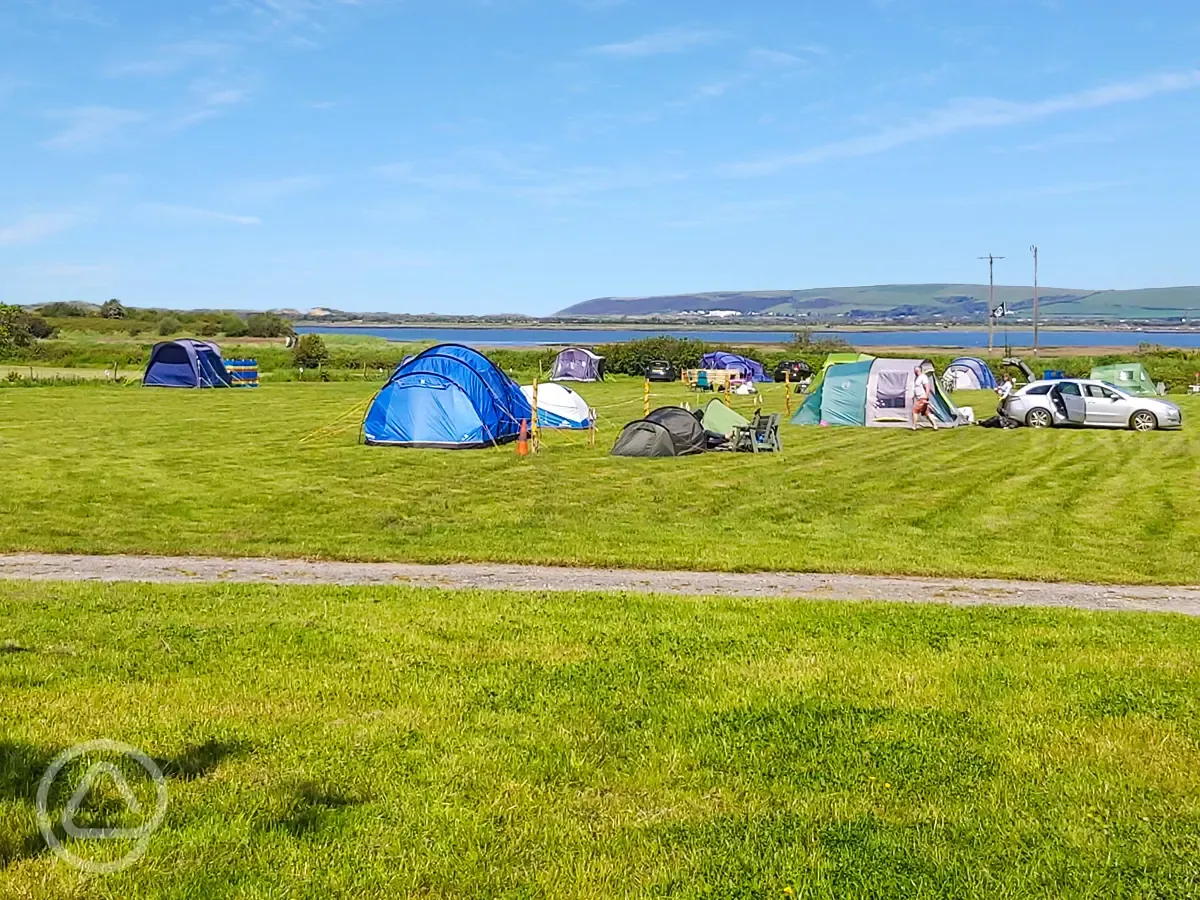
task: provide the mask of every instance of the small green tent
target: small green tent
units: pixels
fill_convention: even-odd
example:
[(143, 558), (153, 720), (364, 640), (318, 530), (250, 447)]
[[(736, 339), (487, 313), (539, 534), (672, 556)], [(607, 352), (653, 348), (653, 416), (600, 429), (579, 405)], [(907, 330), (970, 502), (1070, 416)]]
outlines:
[(1104, 381), (1127, 392), (1136, 396), (1150, 397), (1158, 394), (1156, 387), (1145, 367), (1140, 362), (1133, 362), (1095, 367), (1090, 374), (1092, 379)]
[(749, 421), (739, 413), (727, 406), (720, 399), (713, 399), (704, 408), (703, 412), (697, 415), (705, 431), (731, 438), (735, 427), (748, 425)]

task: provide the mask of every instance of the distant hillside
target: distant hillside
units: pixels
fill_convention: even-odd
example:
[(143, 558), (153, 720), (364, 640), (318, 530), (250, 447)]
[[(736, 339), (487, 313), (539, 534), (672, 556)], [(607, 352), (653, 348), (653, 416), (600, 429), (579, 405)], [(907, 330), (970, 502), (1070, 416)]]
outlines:
[[(811, 318), (820, 322), (834, 319), (891, 320), (938, 320), (956, 322), (979, 322), (987, 319), (988, 286), (933, 284), (828, 288), (796, 291), (734, 291), (651, 297), (599, 298), (574, 305), (556, 314), (565, 317), (637, 317), (735, 312), (745, 316), (774, 316)], [(1041, 314), (1051, 320), (1200, 320), (1200, 286), (1120, 291), (1096, 291), (1047, 287), (1040, 289)], [(1005, 304), (1011, 315), (1027, 316), (1033, 308), (1031, 287), (996, 286), (995, 302)]]

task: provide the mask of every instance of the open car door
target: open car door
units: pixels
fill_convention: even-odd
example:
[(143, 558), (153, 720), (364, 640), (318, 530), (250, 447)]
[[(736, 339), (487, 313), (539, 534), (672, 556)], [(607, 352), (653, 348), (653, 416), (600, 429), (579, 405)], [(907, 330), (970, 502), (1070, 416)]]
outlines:
[(1054, 406), (1062, 418), (1068, 423), (1081, 425), (1085, 424), (1087, 416), (1086, 402), (1079, 385), (1074, 382), (1065, 381), (1055, 385), (1051, 392), (1052, 397), (1055, 401)]
[(1019, 358), (1011, 357), (1002, 359), (1001, 366), (1016, 368), (1026, 380), (1026, 383), (1031, 383), (1037, 380), (1036, 376), (1032, 369)]

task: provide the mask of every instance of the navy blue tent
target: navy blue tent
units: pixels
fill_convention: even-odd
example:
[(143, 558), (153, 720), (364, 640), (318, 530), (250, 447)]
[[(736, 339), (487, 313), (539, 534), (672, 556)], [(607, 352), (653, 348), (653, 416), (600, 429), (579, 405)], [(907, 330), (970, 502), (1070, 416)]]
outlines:
[(215, 344), (191, 339), (181, 339), (173, 341), (161, 342), (153, 347), (143, 379), (143, 386), (195, 388), (220, 388), (232, 386), (232, 379), (225, 367), (219, 348)]
[(724, 351), (718, 351), (703, 355), (701, 362), (701, 368), (708, 369), (733, 370), (740, 371), (743, 377), (749, 377), (755, 382), (772, 382), (761, 364), (744, 356)]
[(522, 421), (532, 420), (532, 408), (518, 386), (482, 354), (465, 346), (446, 344), (433, 347), (401, 365), (373, 400), (367, 412), (363, 427), (366, 443), (374, 445), (468, 449), (500, 444), (517, 439)]

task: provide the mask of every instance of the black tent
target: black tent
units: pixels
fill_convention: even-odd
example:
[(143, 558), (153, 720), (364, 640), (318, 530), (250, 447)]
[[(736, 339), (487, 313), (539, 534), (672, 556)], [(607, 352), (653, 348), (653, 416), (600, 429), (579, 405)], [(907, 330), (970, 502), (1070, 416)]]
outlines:
[(671, 433), (662, 425), (644, 420), (640, 420), (629, 423), (623, 430), (612, 448), (611, 455), (630, 457), (672, 457), (676, 455)]
[(703, 428), (693, 415), (680, 407), (664, 407), (654, 411), (644, 419), (633, 422), (625, 427), (613, 447), (612, 455), (640, 457), (661, 457), (690, 455), (703, 452), (707, 446), (707, 436)]

